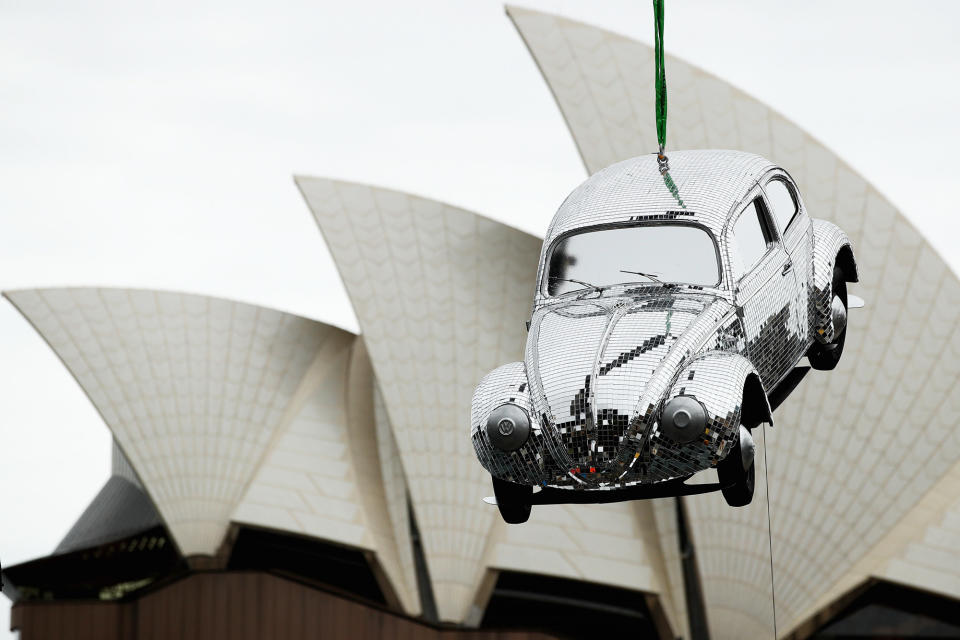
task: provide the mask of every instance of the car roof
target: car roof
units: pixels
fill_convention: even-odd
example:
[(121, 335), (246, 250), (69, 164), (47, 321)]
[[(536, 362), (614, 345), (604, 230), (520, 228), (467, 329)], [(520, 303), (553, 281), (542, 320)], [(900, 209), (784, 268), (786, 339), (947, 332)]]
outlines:
[(559, 236), (574, 230), (598, 225), (617, 224), (648, 220), (652, 222), (670, 220), (697, 222), (708, 228), (718, 239), (730, 211), (774, 164), (759, 155), (731, 150), (668, 151), (669, 173), (661, 176), (655, 154), (635, 157), (610, 166), (594, 174), (574, 190), (562, 204), (552, 220), (545, 239), (544, 250)]

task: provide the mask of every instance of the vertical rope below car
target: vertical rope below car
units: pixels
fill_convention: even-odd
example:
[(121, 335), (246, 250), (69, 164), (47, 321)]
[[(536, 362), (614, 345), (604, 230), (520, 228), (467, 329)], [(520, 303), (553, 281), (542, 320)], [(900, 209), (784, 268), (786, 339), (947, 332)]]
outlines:
[(767, 440), (767, 423), (763, 423), (764, 436), (763, 440), (764, 460), (765, 489), (768, 526), (768, 546), (770, 563), (772, 612), (773, 614), (774, 639), (778, 637), (777, 630), (775, 588), (772, 540), (771, 511), (770, 506), (770, 491), (768, 467), (768, 459), (766, 442)]

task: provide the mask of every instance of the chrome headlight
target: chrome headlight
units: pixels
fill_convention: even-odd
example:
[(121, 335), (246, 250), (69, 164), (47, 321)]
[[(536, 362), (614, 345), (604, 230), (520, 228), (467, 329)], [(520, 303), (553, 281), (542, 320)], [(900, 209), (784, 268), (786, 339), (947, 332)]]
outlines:
[(514, 404), (508, 403), (499, 406), (490, 413), (486, 425), (486, 432), (492, 444), (503, 451), (514, 451), (520, 448), (529, 438), (531, 426), (527, 413), (520, 407)]
[(706, 412), (702, 404), (693, 397), (680, 395), (667, 402), (662, 411), (659, 427), (662, 432), (671, 439), (679, 443), (688, 443), (694, 441), (704, 433), (706, 422)]

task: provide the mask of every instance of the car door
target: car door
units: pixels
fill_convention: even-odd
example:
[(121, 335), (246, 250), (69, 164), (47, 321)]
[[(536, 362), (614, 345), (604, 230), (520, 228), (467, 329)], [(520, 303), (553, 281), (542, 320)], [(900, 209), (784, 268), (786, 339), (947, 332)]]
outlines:
[(784, 247), (766, 206), (762, 190), (758, 187), (745, 199), (746, 204), (730, 221), (727, 234), (728, 256), (737, 307), (743, 321), (748, 354), (768, 391), (790, 371), (796, 362), (797, 341), (796, 326), (796, 280), (791, 259)]
[(809, 343), (811, 322), (808, 305), (809, 286), (813, 281), (812, 245), (813, 239), (812, 223), (806, 212), (798, 192), (792, 180), (784, 173), (778, 170), (764, 182), (764, 190), (769, 211), (780, 233), (785, 249), (790, 256), (796, 281), (795, 320), (795, 331), (808, 337), (798, 345), (797, 360), (803, 356)]

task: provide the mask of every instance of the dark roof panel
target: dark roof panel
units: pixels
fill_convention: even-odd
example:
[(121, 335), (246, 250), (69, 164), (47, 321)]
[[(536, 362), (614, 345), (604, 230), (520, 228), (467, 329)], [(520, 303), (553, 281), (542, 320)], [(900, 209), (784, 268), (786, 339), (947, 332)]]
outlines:
[(53, 556), (100, 545), (133, 535), (163, 523), (161, 517), (145, 492), (128, 479), (115, 475), (110, 478), (55, 550)]

